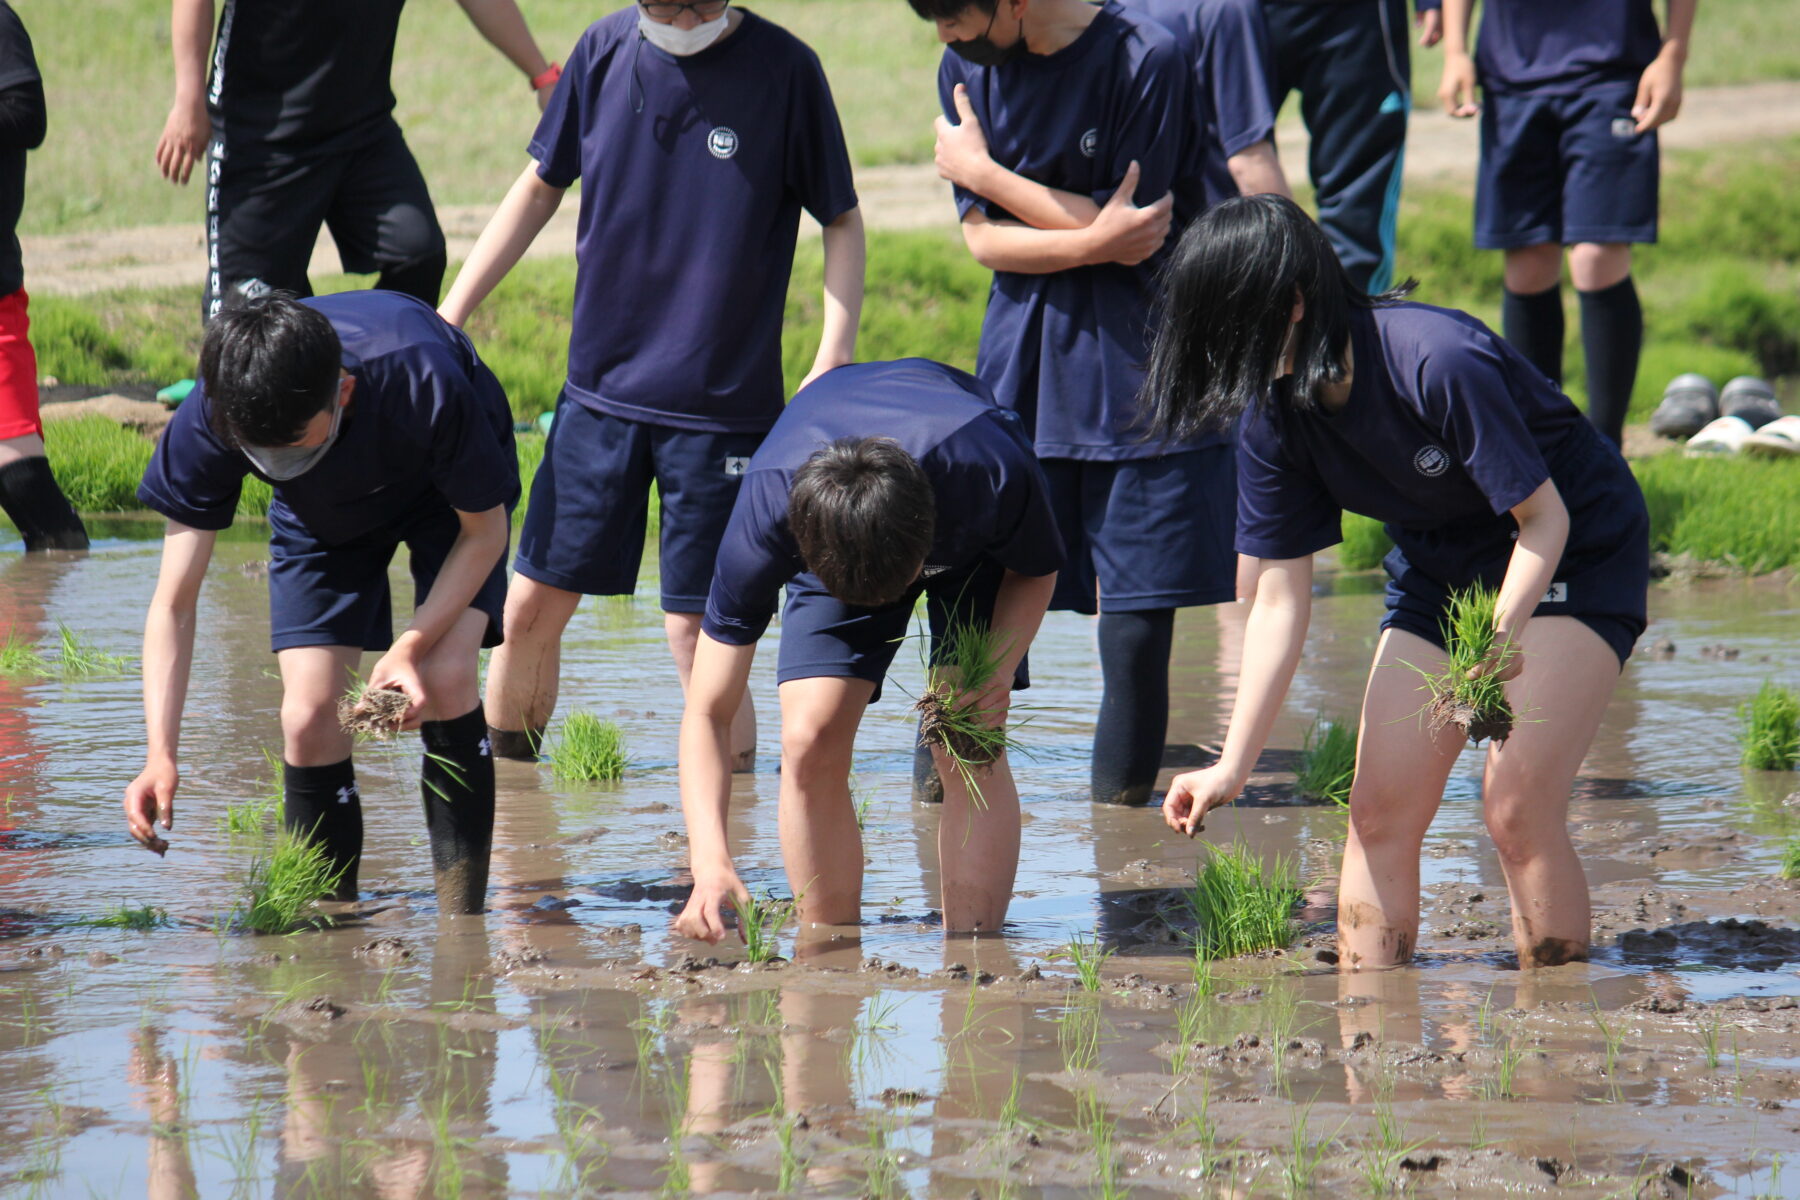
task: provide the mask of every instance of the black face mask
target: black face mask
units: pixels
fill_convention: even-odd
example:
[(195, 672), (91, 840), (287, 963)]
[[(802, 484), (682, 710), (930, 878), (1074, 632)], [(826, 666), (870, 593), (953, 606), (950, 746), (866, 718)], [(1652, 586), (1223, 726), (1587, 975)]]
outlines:
[(1018, 39), (1011, 46), (999, 47), (991, 39), (991, 33), (1001, 0), (997, 0), (988, 28), (984, 33), (973, 38), (948, 43), (948, 48), (967, 61), (981, 67), (998, 67), (1014, 61), (1028, 51), (1021, 22)]

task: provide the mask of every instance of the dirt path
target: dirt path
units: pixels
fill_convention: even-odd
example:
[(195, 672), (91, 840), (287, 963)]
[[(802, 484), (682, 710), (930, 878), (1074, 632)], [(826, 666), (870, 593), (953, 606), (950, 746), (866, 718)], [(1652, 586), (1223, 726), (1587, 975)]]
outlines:
[[(199, 282), (205, 257), (199, 218), (190, 224), (144, 227), (77, 234), (22, 236), (29, 287), (36, 294), (80, 294), (121, 287), (154, 287)], [(1664, 131), (1664, 146), (1675, 149), (1694, 149), (1800, 133), (1800, 82), (1776, 82), (1690, 91), (1680, 119)], [(929, 164), (865, 168), (857, 176), (865, 213), (871, 228), (906, 229), (952, 225), (952, 211), (942, 184)], [(1434, 110), (1415, 113), (1409, 135), (1405, 176), (1411, 181), (1472, 177), (1477, 155), (1477, 128), (1473, 121), (1453, 121)], [(489, 205), (461, 205), (440, 209), (452, 262), (465, 258), (492, 210)], [(576, 205), (567, 204), (529, 251), (528, 257), (567, 255), (574, 251)], [(1308, 138), (1297, 120), (1285, 123), (1277, 134), (1282, 156), (1292, 171), (1303, 172)], [(314, 274), (337, 272), (340, 263), (329, 235), (322, 235), (312, 264)]]

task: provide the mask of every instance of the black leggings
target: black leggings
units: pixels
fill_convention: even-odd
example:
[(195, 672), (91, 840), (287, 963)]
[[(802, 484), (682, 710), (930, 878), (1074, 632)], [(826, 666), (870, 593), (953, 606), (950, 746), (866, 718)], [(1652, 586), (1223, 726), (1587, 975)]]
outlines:
[(1161, 765), (1169, 716), (1169, 670), (1176, 610), (1171, 608), (1099, 615), (1098, 639), (1104, 689), (1095, 728), (1091, 773), (1091, 792), (1093, 802), (1134, 805), (1148, 803)]

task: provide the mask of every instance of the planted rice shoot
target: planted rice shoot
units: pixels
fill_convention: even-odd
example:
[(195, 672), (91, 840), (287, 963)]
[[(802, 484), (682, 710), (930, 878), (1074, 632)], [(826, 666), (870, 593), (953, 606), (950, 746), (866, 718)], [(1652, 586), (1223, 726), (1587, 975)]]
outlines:
[(34, 643), (19, 636), (15, 627), (9, 627), (4, 643), (0, 643), (0, 676), (14, 678), (47, 677), (54, 673), (51, 665), (38, 650)]
[(99, 650), (86, 641), (66, 624), (59, 621), (59, 657), (57, 665), (63, 678), (82, 678), (103, 675), (117, 675), (130, 670), (134, 660), (128, 656), (116, 655)]
[(1099, 990), (1102, 979), (1102, 968), (1114, 953), (1113, 949), (1103, 945), (1097, 936), (1091, 937), (1075, 932), (1065, 947), (1052, 953), (1050, 957), (1054, 959), (1065, 959), (1070, 963), (1083, 990), (1091, 993)]
[(1745, 766), (1759, 770), (1792, 771), (1800, 759), (1800, 693), (1767, 679), (1753, 697), (1740, 707), (1742, 760)]
[(245, 895), (236, 912), (237, 923), (257, 933), (285, 934), (299, 926), (306, 911), (317, 901), (328, 897), (336, 891), (343, 869), (333, 865), (323, 846), (284, 830), (277, 838), (271, 850), (252, 861), (245, 884)]
[(1279, 855), (1266, 864), (1243, 844), (1209, 848), (1209, 860), (1200, 869), (1186, 900), (1195, 921), (1195, 957), (1208, 960), (1234, 957), (1260, 951), (1285, 949), (1292, 940), (1294, 924), (1292, 914), (1301, 894), (1297, 875), (1290, 859)]
[(1295, 786), (1296, 793), (1307, 799), (1330, 802), (1347, 809), (1354, 774), (1357, 744), (1357, 733), (1355, 727), (1339, 721), (1326, 721), (1322, 718), (1313, 723), (1305, 735)]
[(229, 804), (218, 820), (219, 829), (232, 838), (259, 836), (266, 832), (269, 820), (281, 807), (284, 795), (284, 771), (282, 762), (274, 753), (265, 748), (263, 752), (267, 770), (262, 790), (237, 803)]
[(79, 926), (95, 928), (112, 928), (136, 931), (148, 931), (168, 924), (170, 920), (168, 913), (160, 907), (145, 905), (133, 907), (119, 905), (98, 916), (82, 918), (73, 923)]
[(1008, 655), (1009, 645), (1002, 643), (998, 632), (957, 621), (941, 640), (937, 661), (929, 665), (927, 693), (914, 705), (919, 714), (919, 744), (942, 751), (966, 787), (973, 804), (986, 808), (979, 778), (1003, 755), (1019, 748), (1004, 722), (995, 724), (979, 704)]
[[(1434, 674), (1412, 667), (1425, 680), (1432, 697), (1426, 708), (1434, 735), (1452, 723), (1475, 744), (1490, 739), (1497, 744), (1505, 741), (1513, 728), (1514, 716), (1499, 675), (1517, 651), (1510, 645), (1496, 649), (1497, 591), (1478, 584), (1451, 593), (1445, 616), (1440, 624), (1448, 661), (1442, 673)], [(1471, 677), (1471, 671), (1485, 663), (1487, 668), (1479, 677)]]
[(778, 899), (765, 892), (761, 897), (751, 894), (748, 902), (737, 906), (737, 918), (746, 949), (746, 958), (753, 963), (766, 963), (778, 958), (778, 938), (794, 915), (797, 901)]
[(1783, 878), (1790, 880), (1800, 880), (1800, 831), (1790, 835), (1783, 848), (1780, 871)]
[(616, 723), (599, 718), (590, 712), (578, 710), (567, 718), (549, 756), (553, 779), (568, 782), (594, 781), (615, 782), (622, 778), (629, 761), (624, 749), (622, 732)]

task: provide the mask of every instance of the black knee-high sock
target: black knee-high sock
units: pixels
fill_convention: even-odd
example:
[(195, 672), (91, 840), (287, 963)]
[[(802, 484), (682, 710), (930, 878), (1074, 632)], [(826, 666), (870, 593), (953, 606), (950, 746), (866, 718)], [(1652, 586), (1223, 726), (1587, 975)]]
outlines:
[(307, 838), (324, 849), (335, 869), (341, 872), (333, 899), (352, 900), (357, 896), (358, 872), (363, 836), (363, 823), (360, 797), (355, 780), (352, 760), (348, 758), (340, 762), (321, 766), (302, 767), (284, 763), (283, 776), (284, 803), (283, 824), (286, 829)]
[(1538, 293), (1520, 294), (1507, 289), (1504, 293), (1502, 315), (1503, 335), (1508, 342), (1560, 388), (1563, 377), (1563, 355), (1565, 335), (1565, 318), (1560, 284)]
[(1161, 765), (1169, 713), (1168, 680), (1175, 612), (1172, 608), (1137, 612), (1101, 614), (1098, 637), (1104, 691), (1095, 730), (1091, 775), (1092, 800), (1099, 803), (1140, 804), (1148, 801)]
[(1580, 291), (1581, 331), (1586, 361), (1589, 419), (1616, 444), (1620, 444), (1638, 368), (1644, 329), (1642, 309), (1631, 275), (1616, 284), (1593, 292)]
[(37, 456), (18, 460), (0, 468), (0, 506), (20, 532), (28, 552), (47, 550), (86, 550), (90, 545), (84, 525), (57, 483), (46, 458)]
[(519, 731), (502, 729), (489, 725), (487, 731), (492, 756), (527, 762), (539, 761), (539, 750), (544, 739), (545, 729), (541, 727)]
[(495, 777), (483, 710), (479, 706), (454, 720), (422, 723), (420, 731), (425, 753), (422, 766), (422, 798), (431, 850), (440, 911), (455, 913), (479, 913), (484, 909), (495, 811)]

